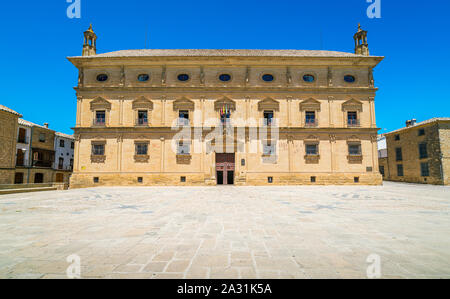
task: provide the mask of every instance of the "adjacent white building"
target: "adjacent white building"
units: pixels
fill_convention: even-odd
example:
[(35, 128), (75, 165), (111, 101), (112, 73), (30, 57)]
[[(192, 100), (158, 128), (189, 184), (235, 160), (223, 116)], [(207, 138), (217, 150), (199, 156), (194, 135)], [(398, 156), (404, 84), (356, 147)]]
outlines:
[(23, 119), (18, 119), (17, 143), (16, 144), (16, 166), (22, 166), (27, 167), (31, 166), (31, 146), (32, 126), (36, 124), (30, 122)]
[(387, 146), (386, 137), (383, 135), (379, 135), (377, 140), (378, 148), (378, 158), (386, 158), (387, 156)]
[(55, 135), (55, 159), (54, 168), (57, 170), (65, 170), (72, 171), (73, 167), (74, 153), (74, 144), (75, 140), (73, 136), (57, 132)]

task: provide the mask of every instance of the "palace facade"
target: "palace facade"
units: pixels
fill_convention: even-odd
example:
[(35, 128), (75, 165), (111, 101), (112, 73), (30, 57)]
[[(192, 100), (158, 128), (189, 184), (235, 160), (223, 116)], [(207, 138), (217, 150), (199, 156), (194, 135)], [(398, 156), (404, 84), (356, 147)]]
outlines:
[(129, 50), (100, 54), (96, 51), (96, 35), (91, 27), (84, 34), (83, 55), (68, 58), (79, 71), (77, 94), (76, 138), (74, 172), (71, 178), (71, 188), (106, 185), (201, 185), (234, 184), (238, 185), (351, 184), (377, 185), (382, 183), (377, 156), (377, 127), (375, 117), (375, 96), (377, 89), (374, 85), (373, 70), (384, 57), (368, 55), (367, 32), (359, 28), (355, 36), (355, 53), (326, 51), (282, 50)]

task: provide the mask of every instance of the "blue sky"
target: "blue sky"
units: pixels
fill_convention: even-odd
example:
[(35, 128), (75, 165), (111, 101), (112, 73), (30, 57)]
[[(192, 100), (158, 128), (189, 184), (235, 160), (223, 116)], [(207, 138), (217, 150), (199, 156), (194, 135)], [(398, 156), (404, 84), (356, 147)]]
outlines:
[(65, 57), (81, 55), (83, 33), (92, 22), (98, 37), (97, 45), (99, 53), (125, 49), (156, 48), (281, 49), (320, 49), (352, 52), (354, 46), (353, 37), (359, 21), (369, 33), (369, 43), (371, 54), (387, 57), (375, 70), (376, 85), (380, 88), (376, 98), (377, 124), (382, 129), (380, 133), (403, 127), (406, 119), (415, 118), (420, 121), (434, 117), (450, 117), (450, 95), (447, 91), (450, 73), (449, 2), (442, 0), (419, 1), (415, 0), (381, 0), (381, 19), (368, 19), (366, 9), (370, 4), (363, 0), (268, 1), (262, 0), (195, 1), (81, 0), (81, 19), (70, 19), (66, 16), (67, 0), (39, 1), (24, 0), (20, 1), (3, 1), (0, 11), (2, 71), (0, 77), (0, 103), (22, 113), (26, 119), (41, 124), (48, 121), (52, 129), (71, 134), (75, 123), (76, 107), (76, 97), (73, 88), (77, 81), (77, 70)]

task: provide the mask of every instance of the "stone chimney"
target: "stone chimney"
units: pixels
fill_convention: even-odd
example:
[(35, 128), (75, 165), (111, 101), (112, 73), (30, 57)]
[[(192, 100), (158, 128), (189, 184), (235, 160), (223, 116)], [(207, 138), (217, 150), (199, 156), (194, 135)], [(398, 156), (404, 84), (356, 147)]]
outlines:
[(412, 120), (407, 120), (406, 123), (406, 127), (411, 127), (416, 125), (417, 120), (415, 119), (410, 119)]
[(45, 128), (49, 128), (49, 124), (48, 123), (44, 123), (44, 126)]

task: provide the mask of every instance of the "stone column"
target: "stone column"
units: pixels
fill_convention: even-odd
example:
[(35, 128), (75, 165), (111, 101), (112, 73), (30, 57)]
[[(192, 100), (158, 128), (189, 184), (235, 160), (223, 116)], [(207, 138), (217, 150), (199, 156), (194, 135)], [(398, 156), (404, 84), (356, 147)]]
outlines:
[(335, 171), (335, 159), (334, 155), (335, 151), (335, 147), (334, 145), (336, 142), (336, 136), (335, 134), (331, 134), (329, 135), (330, 141), (330, 151), (331, 157), (330, 155), (331, 167), (331, 172), (334, 173)]
[(166, 96), (162, 96), (161, 101), (161, 106), (162, 104), (161, 111), (161, 122), (162, 126), (165, 126), (166, 121), (165, 120), (165, 116)]
[(161, 160), (160, 169), (160, 173), (164, 173), (165, 171), (165, 139), (162, 135), (162, 137), (160, 137), (161, 145)]
[(329, 125), (330, 127), (334, 127), (334, 123), (332, 109), (332, 102), (334, 101), (334, 97), (333, 96), (329, 96), (328, 99), (329, 118)]
[(123, 171), (122, 170), (122, 156), (123, 140), (123, 136), (121, 135), (120, 134), (117, 138), (117, 163), (118, 167), (117, 167), (119, 172)]
[(372, 97), (369, 98), (370, 112), (370, 119), (371, 127), (374, 128), (376, 127), (376, 122), (375, 111), (374, 98)]
[[(75, 149), (74, 154), (75, 160), (74, 167), (74, 171), (79, 172), (80, 170), (80, 151), (81, 135), (79, 134), (75, 134)], [(30, 154), (31, 152), (31, 147), (30, 149)], [(30, 160), (29, 163), (31, 163)]]
[(76, 123), (76, 127), (77, 127), (81, 126), (82, 120), (81, 122), (82, 110), (82, 103), (83, 97), (81, 96), (77, 96), (77, 108)]
[(287, 99), (287, 126), (290, 127), (292, 126), (291, 115), (291, 110), (292, 96), (288, 96)]
[(288, 137), (287, 135), (288, 149), (288, 155), (289, 171), (291, 174), (293, 167), (292, 163), (293, 159), (292, 154), (293, 141), (293, 137), (294, 136), (290, 135)]
[(124, 97), (122, 96), (117, 97), (119, 98), (119, 125), (122, 126), (123, 124), (123, 116), (124, 110), (123, 112)]

